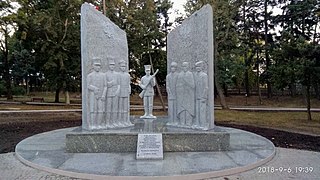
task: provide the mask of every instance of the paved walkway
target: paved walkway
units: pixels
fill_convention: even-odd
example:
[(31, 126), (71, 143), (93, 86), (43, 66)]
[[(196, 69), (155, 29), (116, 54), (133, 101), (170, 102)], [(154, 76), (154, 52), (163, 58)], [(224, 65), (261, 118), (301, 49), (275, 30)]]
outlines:
[[(276, 155), (271, 161), (260, 167), (242, 173), (213, 179), (225, 180), (226, 179), (234, 180), (245, 179), (243, 180), (250, 179), (268, 180), (279, 179), (295, 179), (299, 180), (304, 179), (310, 180), (315, 179), (319, 179), (320, 175), (320, 170), (319, 166), (320, 158), (320, 152), (316, 152), (300, 150), (280, 148), (276, 148)], [(4, 154), (0, 154), (0, 180), (9, 180), (13, 179), (22, 180), (57, 180), (55, 179), (64, 180), (72, 180), (77, 179), (46, 172), (34, 169), (23, 164), (16, 158), (14, 153), (8, 153)], [(301, 168), (304, 168), (305, 172), (302, 172)], [(307, 169), (310, 172), (306, 172)]]

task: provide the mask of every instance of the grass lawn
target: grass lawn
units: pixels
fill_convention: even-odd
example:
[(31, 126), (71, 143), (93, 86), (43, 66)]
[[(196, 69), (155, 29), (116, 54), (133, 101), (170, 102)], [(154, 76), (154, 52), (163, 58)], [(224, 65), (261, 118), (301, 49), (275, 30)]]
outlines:
[(312, 115), (313, 121), (307, 121), (307, 112), (253, 112), (243, 111), (221, 110), (215, 110), (215, 122), (226, 124), (230, 124), (247, 125), (262, 127), (268, 128), (279, 129), (296, 132), (306, 133), (320, 135), (320, 113), (313, 112)]
[[(262, 98), (262, 104), (259, 104), (259, 97), (257, 96), (253, 96), (247, 97), (238, 95), (236, 96), (232, 96), (226, 97), (226, 101), (229, 107), (230, 106), (252, 106), (273, 107), (301, 107), (305, 108), (306, 106), (305, 100), (304, 100), (303, 96), (298, 96), (294, 97), (288, 96), (275, 96), (271, 98), (263, 97)], [(316, 99), (317, 98), (312, 98), (311, 101), (311, 108), (320, 108), (320, 100)], [(220, 105), (220, 101), (218, 96), (216, 99), (215, 97), (215, 105)]]
[[(313, 121), (307, 121), (307, 112), (253, 112), (243, 111), (221, 110), (215, 110), (215, 122), (225, 124), (232, 124), (256, 126), (261, 127), (279, 129), (290, 131), (315, 134), (320, 136), (320, 113), (313, 112), (312, 115)], [(263, 105), (258, 105), (258, 96), (252, 96), (247, 99), (242, 96), (231, 96), (226, 98), (227, 102), (229, 106), (254, 106), (277, 107), (305, 107), (304, 101), (303, 97), (297, 97), (281, 96), (270, 98), (262, 98)], [(0, 104), (0, 111), (9, 110), (34, 110), (57, 109), (81, 109), (81, 106), (77, 105), (74, 106), (70, 105), (54, 105), (56, 106), (17, 104)], [(31, 100), (31, 97), (44, 97), (46, 102), (53, 102), (54, 93), (37, 93), (30, 96), (25, 96), (15, 97), (14, 101), (26, 102)], [(40, 114), (33, 118), (22, 117), (18, 118), (14, 115), (14, 121), (24, 120), (24, 122), (29, 121), (25, 119), (29, 119), (38, 120), (45, 119), (45, 114)], [(131, 105), (141, 105), (143, 100), (136, 95), (131, 95)], [(81, 102), (81, 94), (70, 94), (71, 100)], [(311, 106), (313, 108), (320, 108), (320, 101), (316, 99), (312, 99)], [(167, 112), (156, 110), (153, 113), (157, 116), (167, 115)], [(139, 116), (143, 115), (143, 111), (131, 111), (131, 115)], [(2, 116), (0, 118), (0, 122), (10, 122), (10, 118)], [(159, 97), (155, 97), (155, 106), (161, 106), (161, 102)], [(72, 119), (72, 115), (66, 113), (66, 119)], [(219, 105), (219, 99), (215, 99), (215, 105)], [(60, 113), (57, 117), (61, 119), (64, 115)], [(61, 103), (64, 99), (64, 95), (61, 93)], [(77, 115), (75, 119), (80, 120), (81, 116)], [(164, 102), (167, 106), (166, 98), (164, 96)], [(47, 119), (55, 119), (54, 115)], [(5, 100), (3, 97), (0, 100)]]
[(48, 110), (65, 109), (81, 109), (81, 105), (54, 105), (50, 106), (46, 105), (36, 105), (18, 104), (0, 104), (0, 111), (17, 110)]

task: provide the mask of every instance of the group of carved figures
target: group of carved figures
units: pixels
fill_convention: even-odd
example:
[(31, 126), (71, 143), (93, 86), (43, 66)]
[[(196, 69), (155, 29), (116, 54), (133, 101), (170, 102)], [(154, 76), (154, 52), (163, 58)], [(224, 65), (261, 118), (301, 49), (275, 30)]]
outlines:
[[(120, 61), (119, 64), (120, 73), (114, 70), (116, 65), (114, 61), (109, 61), (109, 70), (105, 73), (101, 72), (101, 60), (97, 58), (93, 60), (93, 72), (89, 73), (87, 78), (87, 82), (89, 105), (89, 129), (105, 129), (119, 127), (126, 127), (131, 125), (129, 114), (129, 98), (131, 93), (130, 80), (130, 76), (127, 72), (127, 65), (125, 61)], [(170, 72), (166, 78), (166, 87), (168, 95), (168, 106), (169, 124), (182, 127), (201, 129), (208, 129), (209, 125), (207, 118), (208, 90), (208, 76), (203, 70), (204, 62), (200, 61), (195, 64), (196, 73), (190, 71), (188, 62), (183, 62), (181, 72), (177, 72), (178, 64), (173, 61), (170, 66)], [(155, 81), (155, 76), (158, 70), (152, 75), (150, 75), (150, 65), (145, 66), (146, 75), (141, 80), (140, 87), (144, 90), (139, 94), (144, 101), (144, 115), (140, 118), (156, 118), (152, 115), (153, 105), (153, 101)]]
[(199, 129), (209, 129), (209, 123), (207, 119), (208, 90), (208, 78), (207, 73), (203, 72), (204, 64), (203, 60), (195, 63), (196, 72), (191, 72), (189, 68), (189, 62), (182, 62), (182, 68), (181, 72), (177, 72), (178, 65), (175, 61), (170, 64), (170, 72), (166, 78), (166, 88), (168, 95), (168, 106), (169, 124), (176, 126), (192, 128)]
[(120, 61), (119, 66), (120, 72), (115, 72), (115, 62), (111, 60), (108, 65), (109, 69), (106, 73), (101, 72), (101, 58), (93, 58), (93, 72), (89, 73), (87, 77), (88, 103), (89, 112), (88, 123), (90, 129), (104, 129), (118, 127), (126, 127), (132, 125), (130, 121), (129, 112), (129, 98), (131, 93), (130, 80), (130, 76), (127, 71), (127, 65), (125, 61)]

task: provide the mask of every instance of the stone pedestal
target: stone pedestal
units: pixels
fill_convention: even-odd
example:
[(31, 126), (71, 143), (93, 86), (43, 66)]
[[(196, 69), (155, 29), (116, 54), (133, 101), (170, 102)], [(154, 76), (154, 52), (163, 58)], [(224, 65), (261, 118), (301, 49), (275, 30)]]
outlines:
[[(135, 152), (137, 149), (137, 144), (138, 134), (143, 131), (133, 128), (126, 128), (115, 130), (84, 131), (80, 128), (78, 128), (66, 135), (66, 151), (70, 153), (95, 153), (118, 152)], [(158, 128), (159, 123), (155, 121), (151, 122), (146, 121), (146, 127), (150, 128), (152, 125), (154, 130), (161, 129), (165, 131), (162, 132), (163, 142), (163, 152), (193, 152), (216, 151), (226, 151), (229, 149), (230, 139), (230, 134), (217, 128), (208, 131), (194, 130), (190, 129), (169, 127), (163, 128)], [(160, 131), (154, 131), (158, 133)]]
[(142, 118), (139, 120), (143, 121), (144, 125), (144, 130), (142, 131), (147, 132), (153, 132), (155, 131), (154, 122), (156, 121), (156, 117), (154, 118)]

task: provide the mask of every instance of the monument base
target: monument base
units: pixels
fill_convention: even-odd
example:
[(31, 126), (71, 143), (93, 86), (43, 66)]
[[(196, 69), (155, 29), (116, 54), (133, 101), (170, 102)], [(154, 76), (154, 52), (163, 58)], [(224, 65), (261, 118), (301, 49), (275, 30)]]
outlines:
[[(139, 128), (127, 128), (112, 130), (90, 131), (83, 131), (80, 127), (66, 134), (66, 151), (70, 153), (100, 153), (115, 152), (119, 153), (126, 152), (135, 152), (137, 149), (137, 141), (139, 133), (147, 133)], [(216, 151), (225, 151), (229, 150), (230, 138), (230, 134), (218, 128), (207, 131), (203, 131), (172, 127), (155, 128), (159, 125), (156, 121), (153, 121), (154, 130), (160, 129), (165, 131), (161, 132), (163, 137), (163, 152), (193, 152)], [(139, 120), (139, 125), (143, 126)], [(158, 133), (160, 132), (156, 131), (154, 132)]]

